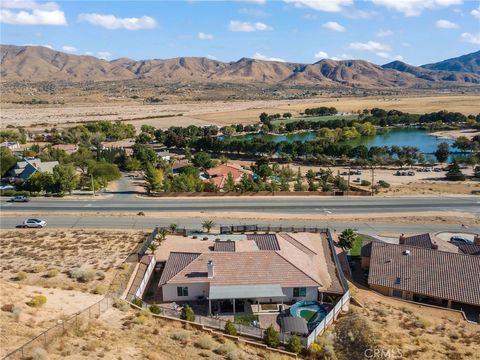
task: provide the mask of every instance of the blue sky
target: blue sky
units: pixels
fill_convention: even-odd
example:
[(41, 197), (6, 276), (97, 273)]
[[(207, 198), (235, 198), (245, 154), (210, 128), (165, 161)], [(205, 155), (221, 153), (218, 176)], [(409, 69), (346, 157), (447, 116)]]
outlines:
[(168, 58), (183, 56), (205, 56), (223, 61), (235, 61), (243, 57), (284, 60), (292, 62), (313, 63), (322, 58), (345, 59), (363, 59), (381, 64), (397, 59), (416, 65), (433, 62), (480, 50), (480, 1), (458, 0), (313, 0), (179, 1), (68, 1), (44, 2), (33, 0), (0, 0), (1, 43), (22, 45), (29, 44), (45, 45), (58, 50), (80, 55), (87, 54), (107, 59), (126, 57), (135, 59)]

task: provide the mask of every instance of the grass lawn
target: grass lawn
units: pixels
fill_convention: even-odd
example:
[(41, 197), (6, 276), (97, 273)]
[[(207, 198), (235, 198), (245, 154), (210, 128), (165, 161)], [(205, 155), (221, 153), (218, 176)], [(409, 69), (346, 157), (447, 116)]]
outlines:
[(325, 116), (302, 117), (286, 119), (278, 119), (271, 122), (274, 124), (279, 124), (283, 123), (285, 124), (302, 120), (309, 122), (328, 121), (328, 120), (341, 119), (346, 119), (350, 120), (359, 118), (358, 117), (357, 115), (349, 115), (345, 116), (339, 115), (329, 115)]
[(255, 315), (252, 314), (248, 315), (235, 315), (234, 318), (234, 322), (238, 324), (246, 325), (250, 325), (253, 321), (257, 321), (259, 320), (258, 315)]
[(365, 240), (374, 240), (376, 239), (368, 235), (361, 234), (357, 234), (357, 237), (355, 242), (354, 242), (352, 247), (349, 252), (349, 255), (353, 257), (357, 257), (360, 256), (361, 249), (362, 245), (362, 242)]

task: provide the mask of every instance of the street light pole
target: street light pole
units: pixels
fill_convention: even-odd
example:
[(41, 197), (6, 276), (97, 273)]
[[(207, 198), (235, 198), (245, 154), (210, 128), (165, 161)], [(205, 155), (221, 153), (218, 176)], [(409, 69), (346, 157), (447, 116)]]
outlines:
[(93, 174), (91, 174), (91, 181), (92, 189), (93, 197), (95, 197), (95, 193), (94, 182)]

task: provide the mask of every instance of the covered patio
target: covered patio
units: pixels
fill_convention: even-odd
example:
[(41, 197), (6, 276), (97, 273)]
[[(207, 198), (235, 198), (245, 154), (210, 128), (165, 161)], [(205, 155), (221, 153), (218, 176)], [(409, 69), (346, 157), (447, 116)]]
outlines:
[(253, 306), (249, 306), (256, 303), (258, 310), (260, 302), (276, 303), (280, 303), (280, 309), (283, 309), (283, 301), (286, 296), (279, 284), (263, 284), (261, 285), (214, 285), (210, 286), (208, 300), (208, 313), (212, 316), (212, 304), (216, 315), (221, 314), (227, 314), (246, 313), (244, 312), (252, 313)]

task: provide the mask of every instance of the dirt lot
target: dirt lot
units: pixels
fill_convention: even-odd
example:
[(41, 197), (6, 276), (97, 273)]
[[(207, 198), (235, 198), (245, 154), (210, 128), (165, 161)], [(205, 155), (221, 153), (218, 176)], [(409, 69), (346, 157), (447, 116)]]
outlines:
[(434, 359), (476, 359), (480, 351), (480, 332), (477, 325), (467, 323), (459, 313), (420, 305), (412, 304), (379, 295), (369, 290), (358, 289), (354, 287), (352, 291), (353, 295), (366, 309), (362, 309), (356, 305), (351, 305), (352, 309), (360, 312), (375, 331), (380, 346), (385, 349), (400, 349), (403, 359), (423, 359), (427, 360)]
[(129, 122), (139, 128), (142, 124), (147, 124), (166, 129), (170, 126), (207, 125), (225, 125), (235, 123), (253, 123), (258, 121), (259, 114), (264, 111), (269, 113), (290, 112), (295, 116), (309, 107), (324, 106), (335, 106), (340, 112), (353, 112), (367, 108), (378, 107), (388, 110), (393, 109), (415, 113), (420, 113), (443, 110), (458, 111), (468, 115), (478, 113), (478, 108), (475, 104), (480, 101), (480, 95), (439, 95), (441, 96), (367, 97), (320, 98), (297, 100), (279, 100), (188, 102), (157, 105), (144, 105), (141, 101), (115, 102), (69, 105), (17, 105), (3, 102), (0, 117), (1, 128), (8, 125), (29, 127), (35, 124), (41, 128), (54, 125), (71, 125), (78, 122), (102, 120), (121, 120)]
[[(47, 288), (57, 288), (102, 293), (106, 291), (105, 287), (112, 279), (117, 268), (136, 247), (147, 236), (147, 232), (139, 231), (75, 230), (49, 230), (45, 229), (35, 230), (18, 229), (20, 230), (0, 230), (0, 265), (1, 271), (0, 278), (4, 280), (15, 281), (21, 284), (35, 285)], [(77, 280), (71, 277), (70, 273), (74, 268), (79, 268), (78, 275), (84, 275), (85, 279), (81, 278)], [(18, 272), (24, 272), (21, 276)]]

